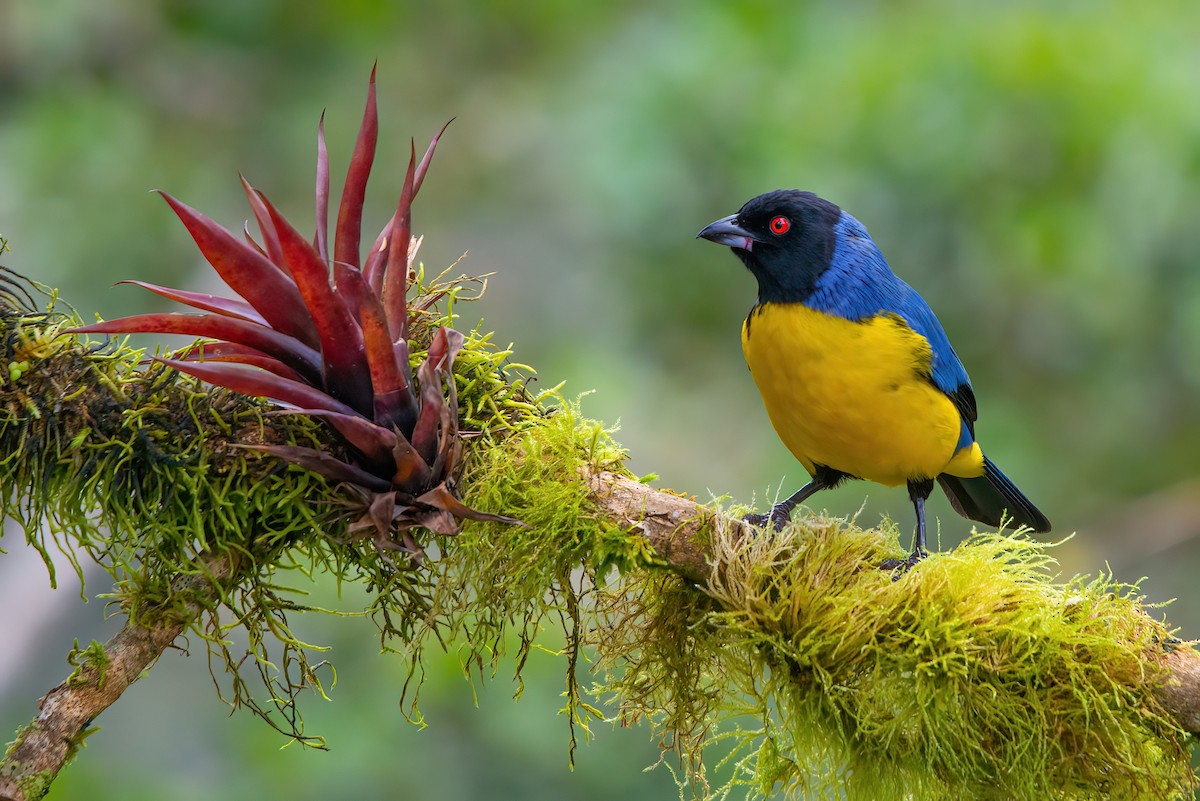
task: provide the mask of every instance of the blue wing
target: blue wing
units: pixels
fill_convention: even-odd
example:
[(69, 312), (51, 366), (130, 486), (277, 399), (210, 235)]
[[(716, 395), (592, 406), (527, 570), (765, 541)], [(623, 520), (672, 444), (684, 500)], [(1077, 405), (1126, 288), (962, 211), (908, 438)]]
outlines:
[(812, 308), (856, 322), (883, 313), (895, 313), (929, 342), (932, 353), (930, 381), (955, 403), (963, 419), (964, 433), (960, 446), (973, 442), (973, 425), (977, 417), (976, 403), (968, 375), (932, 310), (920, 295), (892, 272), (884, 257), (860, 222), (844, 211), (835, 228), (836, 243), (830, 267), (818, 280), (815, 290), (804, 303)]

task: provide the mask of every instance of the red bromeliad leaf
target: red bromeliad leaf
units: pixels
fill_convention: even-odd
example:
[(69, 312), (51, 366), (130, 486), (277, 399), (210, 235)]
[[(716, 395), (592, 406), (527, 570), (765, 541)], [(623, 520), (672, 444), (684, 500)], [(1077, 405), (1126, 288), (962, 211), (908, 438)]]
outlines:
[(439, 410), (439, 433), (436, 454), (431, 469), (432, 474), (440, 476), (451, 475), (459, 456), (459, 444), (457, 418), (457, 401), (456, 390), (453, 378), (447, 371), (446, 398)]
[(526, 525), (518, 519), (502, 515), (482, 512), (470, 508), (457, 499), (446, 486), (444, 481), (438, 485), (415, 499), (415, 503), (422, 504), (447, 511), (456, 517), (481, 521), (498, 522), (520, 525)]
[(318, 252), (323, 261), (328, 262), (328, 248), (327, 244), (328, 230), (329, 170), (328, 155), (324, 131), (324, 111), (318, 124), (318, 157), (316, 175), (315, 202), (316, 208), (316, 223), (315, 244)]
[(395, 213), (378, 235), (371, 250), (367, 255), (362, 271), (364, 278), (369, 286), (378, 294), (382, 283), (382, 274), (385, 266), (390, 257), (391, 241), (391, 234), (395, 219)]
[(461, 333), (442, 326), (434, 335), (426, 358), (418, 369), (421, 397), (421, 409), (413, 430), (412, 444), (431, 465), (435, 461), (438, 443), (437, 433), (441, 417), (441, 407), (447, 403), (443, 392), (441, 376), (445, 375), (448, 381), (453, 381), (451, 370), (453, 362), (463, 343), (463, 337)]
[(355, 534), (366, 529), (374, 529), (381, 543), (390, 543), (389, 537), (396, 506), (396, 501), (394, 493), (376, 493), (370, 500), (365, 514), (356, 521), (350, 524), (348, 530), (350, 534)]
[(438, 442), (438, 425), (441, 419), (440, 407), (445, 404), (439, 373), (432, 368), (428, 361), (418, 367), (418, 378), (420, 382), (421, 408), (412, 436), (413, 445), (426, 461), (432, 464), (435, 460)]
[(418, 506), (414, 505), (406, 510), (404, 517), (416, 524), (438, 534), (446, 536), (454, 536), (458, 534), (458, 526), (452, 514), (445, 510), (430, 506)]
[(278, 271), (294, 283), (290, 272), (284, 260), (278, 236), (265, 205), (263, 196), (249, 184), (245, 177), (238, 174), (263, 237), (264, 242), (265, 254)]
[(185, 361), (238, 363), (260, 368), (291, 380), (307, 383), (302, 375), (281, 362), (255, 349), (227, 342), (207, 342), (194, 345), (175, 353), (172, 358)]
[(396, 436), (392, 431), (379, 426), (356, 414), (343, 414), (329, 411), (325, 409), (309, 409), (297, 408), (283, 413), (320, 417), (328, 421), (349, 444), (356, 448), (377, 467), (390, 469), (396, 440)]
[(71, 329), (71, 333), (153, 333), (176, 334), (225, 340), (252, 348), (275, 358), (314, 380), (320, 376), (320, 354), (309, 346), (271, 328), (244, 320), (213, 314), (199, 314), (157, 313), (120, 318)]
[(405, 491), (414, 492), (428, 486), (432, 476), (428, 463), (422, 458), (402, 432), (397, 429), (393, 451), (395, 471), (391, 479), (392, 486)]
[[(421, 187), (437, 145), (453, 119), (448, 121), (432, 140), (418, 165), (414, 168), (412, 163), (415, 159), (415, 147), (410, 160), (409, 171), (411, 175), (411, 192), (407, 191), (410, 183), (408, 175), (397, 211), (379, 234), (363, 268), (363, 273), (369, 285), (380, 295), (384, 295), (384, 269), (393, 275), (393, 281), (402, 279), (406, 286), (409, 263), (409, 243), (411, 239), (411, 205)], [(401, 257), (400, 253), (393, 259), (390, 255), (391, 247), (402, 236), (405, 244), (402, 256), (404, 262), (403, 271), (399, 279), (395, 277), (400, 268), (395, 266)], [(409, 235), (404, 236), (405, 229)], [(407, 337), (406, 329), (403, 338)]]
[(359, 296), (359, 316), (374, 392), (374, 419), (378, 424), (407, 431), (411, 429), (416, 416), (416, 399), (412, 392), (406, 346), (402, 355), (398, 354), (390, 336), (389, 327), (380, 301), (356, 270), (347, 270), (345, 277), (349, 293)]
[(264, 198), (264, 203), (278, 234), (285, 261), (296, 281), (296, 286), (303, 297), (319, 334), (324, 372), (325, 386), (331, 394), (347, 403), (363, 415), (372, 415), (373, 401), (370, 377), (361, 329), (341, 298), (335, 294), (329, 280), (329, 269), (309, 242)]
[(440, 139), (454, 119), (450, 119), (432, 140), (415, 171), (413, 194), (414, 198), (419, 191), (422, 185), (436, 147)]
[(272, 327), (311, 346), (318, 345), (312, 326), (312, 321), (297, 287), (280, 275), (279, 269), (252, 248), (237, 239), (228, 231), (207, 217), (165, 193), (160, 193), (184, 224), (206, 258), (228, 286), (259, 312)]
[(136, 285), (163, 297), (192, 307), (226, 316), (235, 317), (260, 324), (265, 325), (267, 321), (251, 306), (245, 302), (204, 293), (173, 289), (135, 280), (124, 280), (116, 283)]
[(334, 481), (358, 485), (377, 492), (384, 492), (390, 489), (388, 482), (358, 467), (339, 460), (325, 452), (300, 446), (274, 445), (247, 445), (239, 447), (270, 453)]
[(393, 219), (390, 250), (386, 268), (380, 279), (381, 287), (372, 286), (382, 299), (393, 341), (407, 340), (407, 282), (409, 266), (408, 257), (411, 238), (411, 206), (414, 196), (415, 149), (413, 147), (396, 213)]
[(358, 267), (361, 263), (359, 254), (363, 207), (367, 182), (373, 164), (378, 134), (378, 121), (376, 101), (375, 70), (373, 66), (369, 82), (366, 106), (344, 185), (335, 234), (334, 260)]
[(360, 309), (362, 304), (362, 296), (366, 286), (358, 269), (342, 262), (335, 262), (333, 266), (335, 291), (361, 327)]
[(248, 225), (248, 221), (243, 225), (244, 237), (246, 243), (262, 256), (267, 257), (266, 251), (258, 243), (250, 232)]
[(227, 388), (245, 395), (265, 397), (301, 409), (315, 409), (348, 415), (356, 415), (355, 410), (309, 384), (287, 379), (269, 372), (226, 363), (203, 363), (157, 358), (155, 360), (186, 374), (192, 375), (210, 383)]

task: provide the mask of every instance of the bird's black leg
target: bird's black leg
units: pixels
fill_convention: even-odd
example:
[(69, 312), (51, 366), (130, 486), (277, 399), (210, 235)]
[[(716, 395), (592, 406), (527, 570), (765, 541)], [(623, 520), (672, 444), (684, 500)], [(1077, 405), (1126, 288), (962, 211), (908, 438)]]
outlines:
[(917, 530), (915, 535), (914, 548), (911, 559), (920, 559), (925, 557), (929, 554), (926, 549), (926, 525), (925, 502), (931, 493), (935, 482), (930, 479), (908, 482), (909, 494), (914, 506), (917, 522)]
[(768, 514), (752, 514), (745, 516), (744, 520), (756, 526), (765, 526), (769, 520), (776, 531), (782, 530), (786, 525), (794, 508), (812, 495), (821, 490), (832, 488), (849, 476), (845, 473), (818, 465), (811, 481), (782, 502), (774, 505)]
[(913, 503), (916, 515), (917, 526), (915, 534), (913, 551), (907, 559), (903, 560), (890, 559), (885, 561), (881, 567), (885, 569), (894, 569), (898, 568), (909, 569), (928, 556), (926, 548), (926, 525), (925, 502), (931, 493), (934, 483), (932, 479), (910, 480), (908, 484), (909, 495)]

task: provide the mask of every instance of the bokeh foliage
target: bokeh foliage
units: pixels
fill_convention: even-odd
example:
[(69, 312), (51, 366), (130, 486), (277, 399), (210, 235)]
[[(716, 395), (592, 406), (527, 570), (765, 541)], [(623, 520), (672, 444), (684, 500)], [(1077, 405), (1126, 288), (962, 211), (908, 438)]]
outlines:
[[(620, 424), (636, 471), (658, 471), (672, 487), (747, 500), (786, 476), (786, 493), (801, 471), (774, 439), (737, 350), (737, 328), (753, 287), (732, 259), (688, 241), (697, 229), (759, 191), (785, 185), (815, 189), (862, 218), (897, 270), (931, 301), (973, 377), (980, 400), (979, 435), (991, 454), (1065, 531), (1082, 529), (1060, 556), (1067, 571), (1096, 571), (1110, 554), (1088, 531), (1124, 500), (1195, 476), (1200, 442), (1200, 229), (1194, 223), (1200, 203), (1200, 51), (1193, 45), (1200, 9), (1186, 0), (1037, 3), (870, 2), (592, 3), (245, 3), (0, 1), (0, 227), (16, 251), (5, 262), (58, 287), (85, 312), (111, 317), (152, 308), (137, 292), (107, 289), (124, 276), (201, 289), (191, 244), (146, 189), (162, 186), (232, 226), (244, 215), (231, 168), (270, 188), (287, 215), (308, 214), (314, 109), (330, 107), (330, 142), (351, 142), (364, 72), (379, 57), (385, 129), (424, 138), (457, 113), (438, 174), (421, 195), (426, 262), (445, 265), (470, 249), (469, 272), (498, 271), (479, 315), (552, 383), (565, 377), (569, 394), (595, 388), (587, 413)], [(256, 729), (186, 700), (205, 671), (173, 688), (157, 675), (140, 691), (182, 706), (188, 719), (210, 719), (215, 733), (188, 743), (201, 760), (158, 760), (177, 775), (176, 797), (209, 797), (207, 764), (241, 778), (229, 797), (312, 792), (334, 771), (340, 788), (373, 789), (372, 771), (397, 759), (389, 742), (359, 730), (391, 727), (397, 678), (342, 660), (343, 683), (323, 731), (346, 744), (335, 755), (358, 772), (307, 765)], [(391, 739), (412, 748), (410, 765), (443, 765), (449, 794), (630, 792), (592, 747), (578, 762), (583, 781), (568, 779), (557, 720), (539, 728), (560, 704), (557, 667), (549, 670), (546, 704), (506, 708), (485, 693), (486, 714), (458, 709), (459, 683), (427, 684), (425, 701), (443, 697), (451, 724), (433, 725), (415, 745), (401, 726)], [(1113, 568), (1160, 599), (1168, 570), (1187, 593), (1195, 548)], [(819, 502), (836, 513), (890, 511), (907, 521), (904, 495), (851, 484)], [(383, 146), (368, 226), (380, 226), (404, 176), (398, 148)], [(61, 785), (66, 798), (106, 770), (102, 752)], [(1171, 611), (1189, 636), (1200, 630), (1196, 603), (1184, 597)], [(124, 787), (123, 797), (161, 797), (163, 787), (147, 776)], [(498, 756), (466, 765), (449, 757), (465, 745)], [(945, 544), (967, 530), (942, 506)], [(20, 705), (44, 686), (30, 681), (0, 706)], [(48, 644), (50, 671), (61, 668), (61, 641)], [(150, 738), (94, 748), (154, 747)], [(312, 633), (349, 651), (357, 643)], [(622, 751), (622, 768), (642, 757)]]

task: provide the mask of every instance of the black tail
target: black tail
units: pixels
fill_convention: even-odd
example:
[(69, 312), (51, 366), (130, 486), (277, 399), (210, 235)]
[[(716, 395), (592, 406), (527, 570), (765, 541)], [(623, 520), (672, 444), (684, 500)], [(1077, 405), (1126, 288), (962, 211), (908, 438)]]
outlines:
[(998, 528), (1002, 517), (1006, 517), (1009, 525), (1027, 527), (1038, 533), (1048, 532), (1051, 528), (1050, 522), (1012, 483), (985, 455), (984, 460), (984, 475), (973, 478), (962, 478), (945, 474), (938, 476), (937, 480), (948, 497), (952, 506), (961, 516)]

